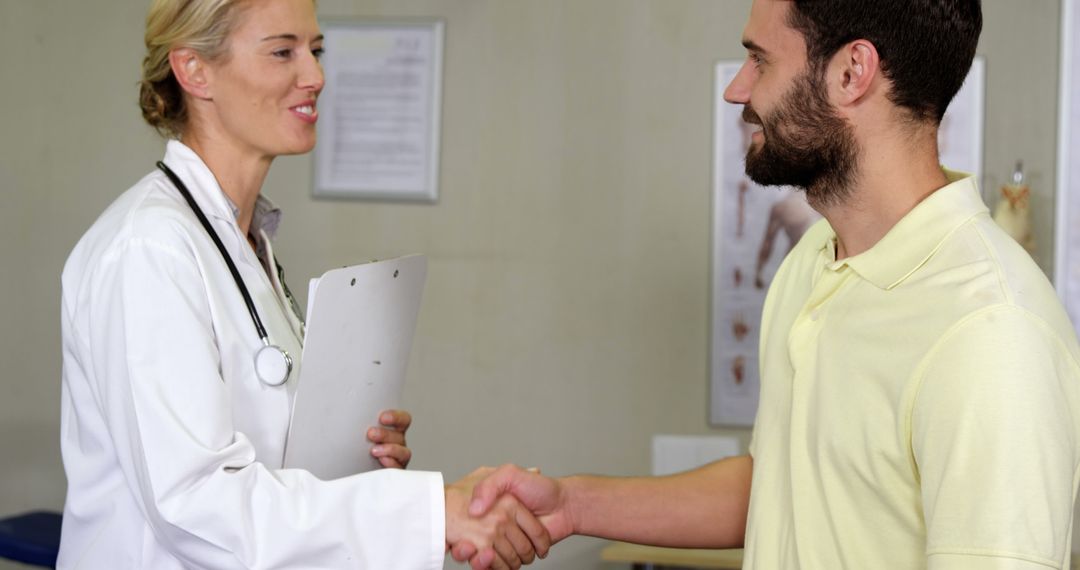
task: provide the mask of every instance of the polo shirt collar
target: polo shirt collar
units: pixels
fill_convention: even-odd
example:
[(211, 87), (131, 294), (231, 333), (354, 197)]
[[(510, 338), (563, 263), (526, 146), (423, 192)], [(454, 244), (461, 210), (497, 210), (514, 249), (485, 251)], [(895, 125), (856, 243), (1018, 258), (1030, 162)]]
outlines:
[(941, 244), (954, 230), (974, 216), (988, 211), (978, 192), (974, 177), (968, 174), (945, 170), (949, 184), (929, 195), (892, 227), (886, 235), (867, 251), (843, 260), (835, 261), (836, 235), (830, 231), (825, 247), (830, 269), (837, 271), (847, 266), (880, 289), (888, 290), (900, 284), (933, 256)]

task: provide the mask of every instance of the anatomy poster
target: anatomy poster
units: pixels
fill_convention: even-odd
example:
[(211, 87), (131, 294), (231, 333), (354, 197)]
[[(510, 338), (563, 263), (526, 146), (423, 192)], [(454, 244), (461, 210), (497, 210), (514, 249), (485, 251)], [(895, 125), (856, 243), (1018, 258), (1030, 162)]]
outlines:
[[(744, 159), (752, 131), (741, 119), (742, 106), (723, 102), (723, 90), (739, 70), (742, 62), (721, 62), (716, 69), (714, 153), (710, 362), (710, 424), (733, 426), (751, 426), (756, 413), (759, 393), (758, 354), (761, 315), (767, 289), (781, 261), (808, 228), (821, 217), (808, 205), (802, 192), (788, 188), (762, 187), (749, 180), (744, 171)], [(967, 81), (943, 120), (939, 143), (942, 163), (952, 169), (979, 174), (981, 170), (982, 111), (984, 62), (978, 57)]]

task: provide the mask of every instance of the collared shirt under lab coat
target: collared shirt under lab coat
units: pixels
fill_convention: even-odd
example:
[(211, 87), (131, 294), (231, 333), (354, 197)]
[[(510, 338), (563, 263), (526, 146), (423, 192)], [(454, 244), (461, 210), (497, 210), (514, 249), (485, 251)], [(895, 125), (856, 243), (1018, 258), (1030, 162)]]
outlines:
[[(113, 203), (82, 238), (64, 268), (62, 304), (63, 364), (61, 442), (68, 487), (58, 568), (114, 569), (247, 568), (316, 568), (417, 569), (441, 568), (444, 557), (443, 483), (439, 473), (385, 470), (324, 482), (302, 470), (282, 469), (285, 442), (299, 368), (295, 367), (285, 387), (267, 387), (254, 376), (253, 355), (261, 345), (244, 302), (220, 254), (190, 208), (162, 172), (155, 170)], [(238, 267), (271, 339), (298, 360), (301, 353), (301, 324), (290, 309), (274, 270), (269, 277), (238, 227), (227, 200), (209, 169), (191, 149), (171, 140), (164, 159), (190, 189)]]

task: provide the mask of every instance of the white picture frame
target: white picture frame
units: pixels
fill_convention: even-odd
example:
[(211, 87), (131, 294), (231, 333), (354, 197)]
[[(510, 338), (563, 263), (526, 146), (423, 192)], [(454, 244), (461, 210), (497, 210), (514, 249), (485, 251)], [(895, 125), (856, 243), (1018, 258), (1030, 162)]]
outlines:
[(439, 182), (444, 23), (440, 20), (397, 20), (325, 19), (320, 22), (325, 39), (326, 52), (322, 60), (326, 83), (319, 100), (318, 141), (315, 148), (313, 194), (315, 198), (434, 202), (438, 200)]
[[(749, 143), (749, 133), (741, 119), (742, 106), (725, 103), (722, 92), (744, 62), (731, 60), (718, 62), (715, 68), (713, 184), (710, 286), (709, 385), (709, 423), (715, 426), (752, 427), (757, 410), (760, 387), (758, 375), (758, 349), (761, 315), (768, 286), (785, 253), (819, 216), (807, 206), (801, 192), (785, 189), (762, 188), (748, 179), (744, 171), (745, 148)], [(980, 56), (975, 58), (965, 83), (954, 99), (942, 122), (939, 140), (942, 164), (951, 169), (970, 173), (982, 179), (985, 74), (987, 62)], [(784, 225), (769, 222), (781, 217), (785, 219)]]
[(1062, 0), (1061, 45), (1059, 96), (1059, 115), (1055, 229), (1054, 285), (1074, 326), (1080, 325), (1080, 201), (1072, 197), (1074, 193), (1080, 191), (1080, 131), (1076, 127), (1080, 122), (1080, 95), (1077, 91), (1080, 79), (1080, 44), (1075, 37), (1080, 31), (1080, 11), (1073, 0)]
[[(723, 100), (723, 92), (742, 65), (742, 61), (730, 60), (717, 62), (715, 70), (712, 219), (709, 363), (710, 386), (709, 423), (717, 426), (744, 427), (752, 425), (757, 409), (759, 387), (758, 370), (758, 349), (760, 317), (768, 285), (783, 256), (783, 236), (773, 235), (770, 243), (766, 243), (768, 217), (774, 206), (792, 200), (809, 215), (816, 217), (800, 194), (790, 189), (769, 189), (758, 186), (745, 175), (744, 158), (751, 131), (741, 119), (742, 106), (729, 104)], [(768, 255), (761, 253), (770, 244)]]

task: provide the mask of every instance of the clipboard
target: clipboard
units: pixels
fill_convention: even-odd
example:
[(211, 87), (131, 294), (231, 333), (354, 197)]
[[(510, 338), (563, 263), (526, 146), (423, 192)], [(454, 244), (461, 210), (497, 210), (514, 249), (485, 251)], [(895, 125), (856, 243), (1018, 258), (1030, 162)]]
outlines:
[(310, 290), (307, 326), (298, 382), (285, 450), (284, 467), (306, 469), (320, 479), (329, 480), (380, 468), (378, 461), (370, 455), (371, 444), (366, 437), (367, 428), (377, 425), (380, 411), (399, 407), (427, 269), (426, 256), (413, 255), (400, 258), (363, 264), (329, 271), (313, 282)]

